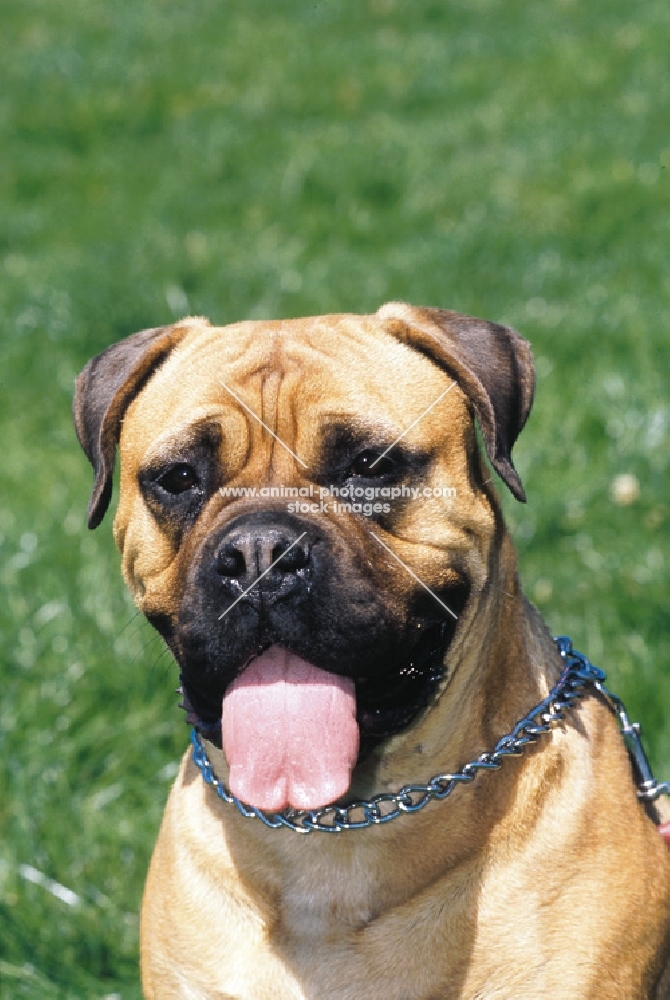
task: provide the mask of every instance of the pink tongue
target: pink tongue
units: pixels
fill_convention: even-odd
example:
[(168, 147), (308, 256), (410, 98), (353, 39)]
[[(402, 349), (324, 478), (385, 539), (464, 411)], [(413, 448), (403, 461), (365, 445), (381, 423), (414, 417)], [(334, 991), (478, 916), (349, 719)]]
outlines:
[(240, 800), (257, 808), (275, 811), (285, 808), (314, 809), (332, 802), (347, 791), (358, 751), (359, 733), (355, 717), (356, 707), (353, 681), (320, 669), (281, 647), (273, 646), (251, 663), (228, 689), (223, 699), (222, 718), (223, 749), (230, 769), (229, 778), (230, 790)]

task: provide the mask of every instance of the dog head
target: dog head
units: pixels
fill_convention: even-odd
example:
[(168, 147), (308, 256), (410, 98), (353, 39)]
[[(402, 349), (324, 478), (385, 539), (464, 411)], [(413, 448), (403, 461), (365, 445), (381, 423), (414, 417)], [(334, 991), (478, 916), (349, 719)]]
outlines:
[[(526, 499), (510, 453), (531, 407), (534, 379), (529, 345), (511, 329), (449, 312), (389, 303), (372, 316), (339, 315), (278, 322), (245, 322), (218, 329), (200, 318), (135, 334), (94, 358), (78, 378), (74, 408), (78, 437), (96, 472), (88, 525), (96, 528), (109, 505), (116, 446), (121, 452), (120, 498), (114, 528), (126, 580), (138, 606), (165, 639), (179, 665), (187, 704), (205, 732), (216, 741), (221, 727), (235, 792), (255, 806), (315, 808), (346, 793), (352, 768), (369, 747), (407, 729), (431, 701), (441, 681), (444, 659), (472, 596), (485, 586), (495, 522), (486, 469), (478, 451), (473, 416), (478, 420), (488, 458), (515, 497)], [(276, 764), (273, 753), (294, 764)]]

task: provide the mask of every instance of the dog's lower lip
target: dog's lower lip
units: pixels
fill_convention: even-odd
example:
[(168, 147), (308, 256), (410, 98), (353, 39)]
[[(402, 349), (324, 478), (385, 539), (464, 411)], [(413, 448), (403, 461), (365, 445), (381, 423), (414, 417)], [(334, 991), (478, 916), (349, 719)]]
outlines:
[(378, 740), (386, 738), (404, 729), (430, 702), (442, 679), (444, 658), (451, 636), (448, 624), (426, 628), (409, 659), (395, 675), (393, 681), (382, 681), (383, 690), (363, 691), (364, 686), (371, 684), (368, 679), (358, 678), (356, 683), (357, 703), (357, 719), (360, 728), (361, 742), (361, 757), (365, 755)]
[[(355, 678), (356, 696), (356, 717), (360, 733), (359, 760), (364, 759), (378, 742), (403, 730), (430, 702), (443, 677), (443, 659), (453, 632), (447, 622), (437, 625), (427, 626), (404, 664), (390, 676), (382, 674), (378, 676), (368, 674)], [(186, 679), (182, 675), (183, 697), (182, 707), (187, 711), (187, 721), (217, 746), (221, 747), (221, 731), (220, 702), (210, 710), (196, 709), (193, 704), (204, 703), (193, 687), (190, 692)], [(257, 654), (253, 655), (235, 675), (239, 677)]]
[[(444, 660), (457, 623), (449, 618), (440, 619), (426, 617), (417, 619), (414, 640), (395, 664), (375, 669), (367, 668), (364, 674), (347, 673), (354, 681), (356, 692), (356, 718), (360, 728), (360, 760), (380, 741), (402, 731), (430, 704), (443, 678)], [(209, 740), (221, 747), (221, 703), (228, 685), (245, 670), (250, 663), (272, 644), (281, 645), (305, 659), (310, 660), (309, 650), (293, 648), (291, 644), (268, 640), (266, 635), (256, 643), (254, 649), (228, 677), (224, 685), (214, 684), (211, 690), (199, 689), (198, 676), (184, 671), (181, 678), (184, 691), (184, 707), (188, 714), (187, 719)], [(469, 588), (463, 584), (446, 595), (450, 605), (461, 615), (469, 595)], [(315, 659), (314, 665), (336, 674), (340, 671)]]

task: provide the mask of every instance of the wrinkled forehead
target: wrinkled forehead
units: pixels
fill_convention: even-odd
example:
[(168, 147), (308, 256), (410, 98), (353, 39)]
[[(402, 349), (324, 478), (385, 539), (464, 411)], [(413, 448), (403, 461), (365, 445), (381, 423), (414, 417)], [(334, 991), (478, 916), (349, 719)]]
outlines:
[[(452, 382), (451, 378), (423, 355), (394, 338), (377, 318), (344, 315), (271, 322), (246, 322), (227, 327), (195, 327), (183, 340), (132, 404), (132, 418), (155, 429), (216, 417), (247, 406), (269, 418), (268, 407), (301, 413), (301, 420), (328, 414), (375, 413), (401, 424), (431, 404)], [(463, 406), (460, 390), (449, 396), (451, 407)]]

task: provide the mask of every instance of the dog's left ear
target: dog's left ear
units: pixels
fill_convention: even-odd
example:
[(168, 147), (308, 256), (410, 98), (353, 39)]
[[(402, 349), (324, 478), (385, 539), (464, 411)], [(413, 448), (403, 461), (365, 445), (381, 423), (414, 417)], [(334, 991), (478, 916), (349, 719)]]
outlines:
[(140, 331), (111, 346), (90, 361), (77, 378), (73, 406), (73, 415), (78, 439), (95, 471), (95, 481), (88, 508), (88, 527), (94, 529), (100, 524), (109, 505), (112, 492), (112, 478), (116, 448), (119, 438), (122, 419), (130, 402), (186, 333), (189, 327), (179, 324)]
[(532, 353), (529, 343), (511, 328), (446, 310), (413, 307), (402, 303), (387, 303), (376, 313), (393, 335), (430, 358), (451, 375), (472, 403), (480, 426), (489, 459), (514, 496), (525, 503), (526, 495), (511, 458), (512, 447), (525, 423), (532, 405), (535, 381)]

